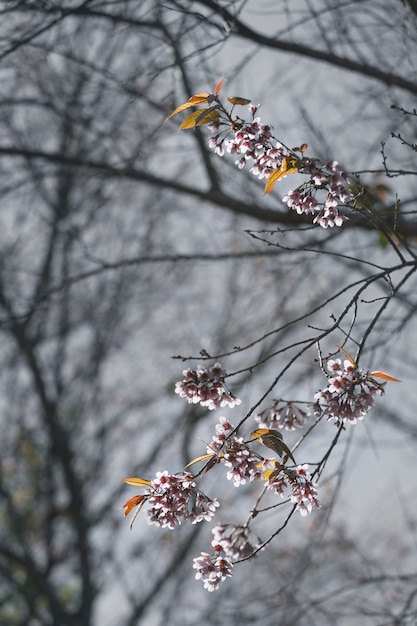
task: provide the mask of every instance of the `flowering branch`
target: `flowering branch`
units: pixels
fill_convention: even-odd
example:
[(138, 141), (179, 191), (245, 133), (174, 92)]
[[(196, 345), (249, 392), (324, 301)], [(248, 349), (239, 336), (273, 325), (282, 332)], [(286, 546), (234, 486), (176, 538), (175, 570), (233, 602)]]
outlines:
[[(343, 225), (348, 218), (346, 212), (358, 207), (357, 202), (365, 190), (356, 183), (351, 186), (352, 176), (341, 170), (337, 161), (332, 161), (324, 164), (318, 159), (304, 156), (308, 144), (290, 148), (273, 135), (273, 127), (269, 124), (262, 124), (257, 113), (261, 105), (253, 105), (249, 99), (234, 96), (226, 98), (231, 107), (227, 108), (221, 100), (219, 94), (223, 84), (222, 79), (211, 93), (205, 92), (194, 95), (186, 102), (176, 108), (167, 119), (191, 108), (206, 104), (207, 108), (194, 111), (180, 124), (180, 130), (189, 129), (206, 124), (211, 134), (208, 143), (209, 147), (218, 155), (222, 157), (226, 152), (237, 157), (235, 163), (239, 169), (250, 166), (250, 172), (260, 179), (266, 179), (265, 193), (272, 191), (276, 182), (292, 174), (298, 173), (307, 177), (306, 181), (293, 190), (288, 191), (282, 201), (300, 215), (314, 215), (313, 223), (325, 228)], [(249, 122), (233, 112), (236, 106), (248, 106), (250, 117)]]
[[(344, 430), (362, 420), (383, 395), (386, 382), (400, 382), (386, 372), (363, 370), (344, 348), (339, 348), (346, 359), (328, 358), (325, 364), (319, 351), (319, 363), (328, 383), (307, 402), (277, 399), (254, 415), (256, 426), (246, 439), (241, 433), (249, 418), (271, 392), (294, 362), (309, 348), (331, 332), (327, 329), (315, 338), (303, 339), (289, 346), (280, 347), (257, 362), (255, 366), (296, 346), (302, 347), (288, 362), (262, 396), (235, 427), (226, 416), (220, 417), (205, 453), (190, 461), (180, 473), (158, 472), (153, 480), (138, 478), (124, 479), (128, 484), (144, 487), (144, 493), (135, 495), (125, 503), (125, 515), (136, 509), (132, 522), (146, 503), (148, 523), (172, 530), (184, 522), (212, 521), (220, 504), (218, 498), (209, 498), (196, 485), (207, 473), (222, 465), (226, 468), (225, 478), (237, 488), (261, 482), (262, 487), (246, 522), (238, 524), (216, 524), (212, 529), (211, 553), (203, 552), (192, 561), (196, 579), (201, 580), (208, 591), (215, 591), (223, 581), (232, 576), (234, 564), (251, 558), (270, 543), (288, 524), (297, 510), (303, 518), (320, 508), (318, 485), (326, 465)], [(304, 182), (286, 193), (282, 201), (300, 215), (312, 215), (313, 223), (325, 228), (340, 227), (349, 219), (348, 213), (359, 210), (375, 225), (379, 219), (364, 190), (352, 176), (341, 170), (337, 161), (322, 163), (318, 159), (305, 156), (307, 145), (291, 148), (274, 136), (272, 125), (262, 123), (258, 115), (259, 106), (242, 97), (229, 97), (226, 104), (220, 99), (223, 80), (211, 92), (198, 93), (176, 108), (167, 119), (187, 110), (188, 114), (180, 126), (180, 131), (206, 125), (210, 133), (208, 145), (221, 158), (228, 152), (236, 158), (235, 163), (239, 169), (249, 167), (252, 174), (266, 181), (265, 193), (270, 193), (280, 180), (294, 174), (304, 176)], [(174, 392), (191, 404), (198, 404), (210, 411), (226, 407), (231, 409), (242, 404), (225, 383), (228, 373), (217, 361), (210, 367), (186, 368)], [(318, 462), (308, 464), (296, 462), (301, 445), (316, 426), (327, 421), (336, 425), (326, 450)], [(282, 523), (263, 541), (254, 534), (253, 525), (261, 513), (289, 505), (290, 509)], [(359, 294), (379, 278), (387, 279), (391, 271), (365, 261), (381, 271), (349, 285), (360, 287), (338, 318), (333, 316), (333, 331), (353, 306), (353, 326)], [(304, 433), (291, 449), (285, 442), (281, 430), (290, 432), (304, 428)], [(284, 326), (245, 346), (234, 350), (240, 352), (286, 327)], [(250, 116), (248, 120), (235, 113), (235, 107), (248, 107)], [(320, 308), (348, 290), (345, 286), (322, 304)], [(307, 319), (311, 311), (291, 320), (286, 326)], [(393, 243), (401, 262), (400, 270), (408, 263)], [(391, 232), (381, 226), (380, 231), (391, 242)], [(202, 463), (201, 469), (193, 474), (189, 468)], [(350, 257), (331, 251), (345, 260)], [(383, 312), (384, 302), (374, 320)], [(358, 349), (358, 360), (365, 339)], [(202, 358), (212, 358), (207, 352)]]
[[(146, 503), (148, 523), (172, 530), (186, 520), (194, 524), (204, 521), (211, 522), (220, 503), (217, 498), (209, 498), (197, 486), (196, 481), (220, 463), (227, 469), (226, 478), (236, 487), (262, 480), (264, 485), (248, 520), (244, 525), (216, 525), (212, 530), (213, 538), (212, 542), (213, 554), (204, 551), (192, 561), (196, 579), (201, 579), (208, 591), (215, 591), (225, 579), (232, 576), (233, 564), (252, 557), (285, 527), (296, 509), (305, 517), (320, 507), (315, 476), (319, 476), (346, 423), (355, 424), (365, 416), (383, 393), (383, 384), (376, 381), (375, 376), (389, 382), (398, 380), (382, 371), (363, 372), (344, 349), (339, 348), (347, 358), (342, 366), (341, 359), (328, 359), (328, 386), (314, 395), (315, 402), (302, 409), (299, 404), (291, 401), (276, 401), (255, 416), (257, 427), (247, 440), (238, 435), (236, 427), (225, 417), (221, 417), (214, 430), (214, 435), (206, 447), (206, 453), (191, 461), (184, 470), (176, 474), (170, 474), (167, 470), (157, 473), (155, 479), (128, 478), (123, 481), (131, 485), (144, 487), (144, 493), (133, 496), (124, 504), (125, 516), (136, 508), (132, 523)], [(209, 368), (198, 366), (196, 370), (188, 369), (183, 371), (184, 379), (176, 383), (175, 392), (187, 401), (212, 410), (224, 406), (234, 407), (240, 405), (240, 400), (233, 395), (224, 382), (227, 373), (218, 362)], [(338, 433), (314, 473), (309, 473), (308, 464), (297, 465), (293, 453), (284, 441), (278, 427), (290, 431), (304, 427), (311, 414), (336, 421), (339, 426)], [(285, 523), (264, 542), (253, 538), (251, 523), (260, 513), (276, 506), (259, 509), (259, 503), (269, 493), (293, 505)], [(274, 452), (280, 459), (265, 457), (251, 447), (257, 443)], [(195, 475), (190, 472), (189, 467), (204, 461), (202, 469)]]

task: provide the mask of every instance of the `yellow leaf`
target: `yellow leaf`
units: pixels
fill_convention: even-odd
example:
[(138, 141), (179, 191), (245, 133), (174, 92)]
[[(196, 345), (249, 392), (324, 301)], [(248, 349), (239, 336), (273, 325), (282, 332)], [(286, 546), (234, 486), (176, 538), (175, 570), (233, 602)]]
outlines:
[(276, 480), (281, 472), (282, 468), (282, 465), (280, 468), (272, 470), (266, 470), (264, 473), (264, 478), (268, 480), (271, 484)]
[(381, 371), (372, 371), (371, 374), (371, 376), (375, 376), (375, 377), (383, 379), (387, 381), (394, 382), (401, 382), (401, 381), (386, 373)]
[(151, 486), (152, 482), (148, 480), (140, 478), (129, 478), (123, 479), (123, 483), (124, 482), (130, 485), (137, 486)]
[(186, 465), (186, 468), (190, 467), (192, 465), (201, 461), (205, 461), (215, 456), (214, 453), (210, 453), (208, 454), (202, 455), (196, 458), (190, 462)]
[(227, 97), (228, 101), (233, 105), (246, 105), (250, 103), (252, 101), (250, 100), (245, 98), (239, 97)]
[(344, 355), (355, 368), (359, 368), (357, 364), (347, 351), (345, 350), (340, 346), (338, 346), (339, 351), (341, 351)]
[(178, 129), (181, 130), (192, 128), (206, 124), (210, 123), (214, 119), (220, 116), (219, 112), (217, 111), (217, 107), (214, 107), (206, 109), (200, 109), (190, 114), (182, 123)]
[(190, 98), (187, 102), (180, 105), (166, 118), (166, 121), (181, 112), (185, 110), (194, 106), (208, 102), (209, 94), (206, 92), (201, 92), (203, 93), (196, 94)]
[[(258, 428), (251, 433), (251, 438), (256, 439), (261, 439), (262, 436), (267, 434), (271, 432), (270, 429), (266, 428)], [(280, 431), (274, 431), (281, 440), (282, 438), (282, 434), (278, 432)]]
[(268, 193), (273, 190), (275, 183), (282, 178), (293, 173), (298, 173), (299, 169), (297, 165), (295, 165), (296, 161), (292, 159), (288, 164), (288, 158), (284, 157), (280, 168), (276, 168), (269, 176), (264, 191), (264, 195)]

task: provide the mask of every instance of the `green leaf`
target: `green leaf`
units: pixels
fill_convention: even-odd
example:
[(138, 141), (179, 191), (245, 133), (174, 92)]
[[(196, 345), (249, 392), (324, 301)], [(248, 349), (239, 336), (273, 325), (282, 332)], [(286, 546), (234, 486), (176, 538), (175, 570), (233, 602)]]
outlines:
[(379, 233), (378, 237), (379, 245), (384, 249), (388, 246), (389, 242), (389, 241), (385, 234), (383, 233)]

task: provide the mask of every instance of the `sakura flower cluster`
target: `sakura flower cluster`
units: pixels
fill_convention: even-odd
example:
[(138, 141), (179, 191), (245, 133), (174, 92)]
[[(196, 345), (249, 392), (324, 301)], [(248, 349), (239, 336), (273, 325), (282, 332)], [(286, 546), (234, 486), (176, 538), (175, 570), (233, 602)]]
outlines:
[(178, 475), (170, 474), (166, 471), (157, 473), (145, 496), (150, 507), (147, 512), (148, 523), (173, 529), (181, 523), (183, 519), (190, 520), (193, 524), (203, 521), (210, 521), (219, 505), (218, 500), (212, 500), (203, 494), (197, 491), (193, 476), (189, 473)]
[(340, 226), (349, 218), (339, 211), (339, 206), (345, 206), (354, 200), (354, 194), (349, 188), (350, 179), (347, 173), (339, 169), (339, 163), (335, 161), (328, 162), (324, 165), (320, 165), (317, 159), (308, 159), (304, 158), (302, 167), (300, 171), (311, 176), (308, 181), (294, 190), (290, 190), (283, 198), (284, 203), (299, 214), (311, 214), (315, 216), (313, 222), (324, 228)]
[(236, 561), (251, 556), (258, 546), (259, 540), (254, 544), (251, 531), (248, 526), (224, 524), (214, 526), (211, 531), (213, 536), (211, 544), (217, 554), (222, 550), (228, 558)]
[(188, 403), (198, 403), (202, 406), (208, 407), (209, 411), (217, 408), (226, 406), (233, 407), (240, 404), (240, 400), (233, 395), (227, 387), (224, 381), (226, 374), (219, 363), (215, 363), (210, 369), (200, 366), (195, 370), (190, 369), (190, 368), (183, 370), (184, 379), (176, 383), (175, 392), (181, 397), (186, 399)]
[(215, 428), (215, 434), (212, 440), (207, 447), (208, 454), (213, 452), (217, 453), (224, 448), (219, 458), (229, 470), (227, 473), (227, 479), (232, 481), (235, 487), (245, 484), (247, 481), (251, 482), (261, 477), (261, 472), (258, 466), (259, 462), (259, 457), (252, 453), (242, 437), (230, 436), (235, 427), (224, 417), (220, 417), (220, 421)]
[(195, 578), (203, 580), (205, 588), (209, 591), (213, 591), (219, 588), (220, 584), (228, 577), (232, 576), (233, 561), (250, 557), (259, 545), (259, 541), (254, 544), (249, 527), (247, 526), (223, 524), (214, 526), (211, 531), (213, 536), (211, 543), (214, 553), (211, 555), (206, 552), (202, 552), (201, 555), (193, 560), (193, 568), (197, 570)]
[[(267, 178), (276, 168), (280, 168), (284, 157), (289, 154), (288, 150), (281, 144), (275, 140), (272, 134), (273, 128), (270, 124), (262, 124), (260, 117), (254, 117), (260, 105), (249, 104), (249, 110), (252, 115), (252, 121), (234, 123), (232, 137), (230, 137), (230, 123), (223, 121), (219, 118), (209, 125), (209, 129), (216, 134), (209, 138), (209, 147), (220, 156), (224, 156), (225, 150), (230, 154), (240, 157), (234, 162), (239, 169), (243, 169), (247, 164), (251, 165), (250, 172), (260, 179)], [(227, 125), (226, 138), (224, 132), (216, 133), (223, 125)]]
[(317, 497), (317, 493), (316, 484), (311, 480), (311, 476), (308, 470), (308, 464), (298, 466), (295, 470), (287, 468), (280, 472), (273, 478), (268, 481), (268, 489), (273, 491), (283, 498), (287, 496), (288, 489), (291, 489), (291, 502), (295, 503), (297, 509), (303, 517), (312, 512), (312, 510), (320, 508), (320, 504)]
[(319, 415), (324, 414), (328, 420), (334, 420), (338, 422), (349, 422), (353, 424), (362, 419), (376, 403), (378, 397), (384, 394), (383, 384), (378, 383), (371, 378), (369, 373), (365, 373), (354, 365), (348, 360), (344, 361), (343, 366), (341, 359), (330, 359), (327, 363), (327, 368), (330, 374), (327, 387), (323, 390), (316, 393), (315, 397), (314, 414)]
[(230, 558), (224, 555), (217, 553), (211, 555), (206, 552), (202, 552), (200, 556), (193, 559), (193, 568), (197, 570), (195, 577), (197, 580), (201, 579), (204, 584), (204, 588), (211, 592), (219, 588), (220, 584), (228, 577), (232, 577), (232, 571), (233, 565)]
[(284, 402), (274, 401), (271, 407), (261, 412), (255, 416), (255, 419), (261, 428), (267, 428), (273, 430), (277, 430), (283, 428), (289, 431), (293, 431), (303, 426), (307, 420), (309, 415), (309, 412), (302, 409), (292, 402)]
[[(294, 190), (290, 190), (283, 198), (284, 203), (299, 214), (314, 214), (313, 222), (324, 228), (340, 226), (349, 218), (339, 211), (339, 207), (348, 206), (354, 199), (354, 195), (349, 187), (350, 179), (347, 173), (340, 169), (338, 161), (331, 161), (325, 164), (320, 163), (318, 159), (300, 158), (296, 153), (299, 148), (291, 150), (275, 139), (272, 133), (273, 127), (268, 124), (262, 124), (260, 117), (255, 117), (260, 105), (249, 104), (249, 110), (252, 115), (252, 121), (247, 122), (239, 119), (230, 124), (230, 120), (220, 116), (208, 125), (213, 135), (208, 139), (209, 147), (221, 157), (226, 152), (239, 157), (235, 163), (240, 170), (250, 163), (250, 172), (260, 179), (268, 179), (273, 172), (284, 168), (287, 158), (291, 158), (293, 163), (292, 170), (309, 176), (308, 180)], [(283, 179), (286, 175), (284, 170), (279, 177)]]

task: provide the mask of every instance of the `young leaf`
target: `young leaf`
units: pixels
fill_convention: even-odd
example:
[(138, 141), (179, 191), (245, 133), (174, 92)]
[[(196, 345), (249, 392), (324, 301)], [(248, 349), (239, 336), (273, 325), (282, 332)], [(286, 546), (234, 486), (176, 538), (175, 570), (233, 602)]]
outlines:
[(211, 108), (195, 111), (188, 116), (182, 123), (178, 129), (181, 130), (192, 128), (206, 124), (210, 123), (214, 119), (220, 116), (216, 106)]
[(269, 176), (264, 190), (264, 195), (272, 191), (277, 181), (286, 176), (298, 172), (299, 170), (295, 160), (288, 161), (287, 157), (284, 157), (280, 168), (276, 168)]
[(196, 458), (190, 462), (185, 466), (187, 468), (194, 464), (199, 462), (208, 460), (215, 456), (215, 454), (214, 453), (210, 453), (208, 454), (202, 455)]
[(273, 470), (266, 470), (264, 473), (264, 477), (272, 484), (278, 477), (281, 472), (281, 468)]
[(233, 105), (246, 105), (250, 103), (252, 101), (250, 100), (245, 98), (239, 97), (228, 97), (227, 100)]
[(148, 480), (134, 477), (135, 478), (129, 478), (123, 479), (123, 482), (127, 483), (127, 484), (135, 486), (151, 486), (152, 482)]
[(214, 94), (218, 95), (224, 83), (224, 76), (219, 82), (214, 89)]
[(342, 348), (341, 346), (337, 346), (338, 348), (355, 368), (357, 369), (358, 367), (357, 363), (354, 360), (347, 351)]
[(285, 453), (295, 464), (295, 460), (290, 450), (287, 445), (283, 442), (281, 433), (276, 430), (263, 428), (259, 428), (251, 433), (251, 437), (260, 441), (262, 444), (276, 452), (281, 458)]
[(194, 106), (208, 102), (209, 95), (207, 92), (203, 92), (190, 97), (187, 102), (180, 105), (167, 117), (165, 121), (169, 120), (174, 116), (183, 111)]
[(371, 376), (376, 376), (374, 377), (380, 378), (387, 381), (394, 382), (401, 382), (401, 381), (386, 373), (381, 371), (372, 371), (371, 374)]
[(139, 505), (143, 507), (145, 496), (141, 495), (135, 495), (126, 502), (123, 506), (125, 509), (124, 513), (124, 517), (126, 517), (132, 510), (134, 508)]

